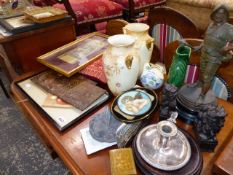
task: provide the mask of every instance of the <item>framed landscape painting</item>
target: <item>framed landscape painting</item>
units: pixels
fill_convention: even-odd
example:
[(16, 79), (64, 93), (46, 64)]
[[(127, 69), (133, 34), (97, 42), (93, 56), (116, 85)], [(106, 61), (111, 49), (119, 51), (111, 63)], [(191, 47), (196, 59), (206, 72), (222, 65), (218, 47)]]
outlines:
[(101, 56), (104, 50), (108, 47), (107, 37), (108, 36), (103, 34), (95, 32), (84, 36), (72, 42), (52, 51), (37, 58), (37, 60), (41, 63), (62, 74), (68, 77), (69, 77), (76, 73), (97, 59)]

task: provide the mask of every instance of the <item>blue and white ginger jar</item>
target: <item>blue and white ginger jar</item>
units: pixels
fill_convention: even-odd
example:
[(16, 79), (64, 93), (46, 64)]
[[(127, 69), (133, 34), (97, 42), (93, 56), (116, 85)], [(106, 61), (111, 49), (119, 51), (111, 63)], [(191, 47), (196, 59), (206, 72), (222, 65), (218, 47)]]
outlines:
[(141, 82), (144, 87), (152, 89), (156, 89), (160, 88), (163, 84), (164, 80), (164, 76), (160, 69), (156, 68), (156, 66), (152, 64), (148, 63), (145, 63), (144, 66), (143, 72), (140, 78)]

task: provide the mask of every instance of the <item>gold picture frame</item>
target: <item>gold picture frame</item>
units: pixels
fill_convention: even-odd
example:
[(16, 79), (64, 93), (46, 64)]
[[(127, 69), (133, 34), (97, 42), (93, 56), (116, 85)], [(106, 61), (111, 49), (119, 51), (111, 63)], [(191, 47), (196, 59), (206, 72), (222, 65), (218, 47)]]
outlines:
[(67, 16), (67, 11), (57, 8), (49, 6), (45, 7), (35, 7), (28, 9), (27, 8), (24, 12), (24, 15), (29, 19), (37, 23), (44, 23), (60, 19), (65, 18), (63, 17)]
[(74, 41), (56, 49), (41, 56), (36, 59), (41, 63), (58, 72), (68, 77), (72, 76), (80, 70), (84, 68), (100, 57), (103, 53), (104, 50), (108, 47), (108, 43), (107, 40), (108, 36), (104, 34), (96, 32), (83, 36), (80, 38)]

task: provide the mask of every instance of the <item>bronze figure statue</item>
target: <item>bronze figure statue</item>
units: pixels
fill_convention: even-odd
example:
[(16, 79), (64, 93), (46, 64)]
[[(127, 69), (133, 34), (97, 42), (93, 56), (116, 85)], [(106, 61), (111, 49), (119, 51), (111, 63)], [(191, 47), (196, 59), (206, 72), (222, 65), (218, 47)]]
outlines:
[(204, 96), (208, 90), (209, 90), (211, 81), (213, 78), (222, 62), (228, 61), (232, 59), (233, 53), (233, 25), (232, 25), (228, 23), (227, 22), (229, 18), (229, 13), (225, 5), (220, 5), (215, 8), (211, 14), (210, 18), (211, 18), (212, 22), (208, 27), (207, 31), (206, 31), (202, 48), (201, 52), (200, 65), (200, 81), (202, 84), (202, 91), (201, 95)]
[(222, 62), (225, 62), (231, 60), (233, 56), (233, 25), (227, 23), (229, 17), (229, 13), (225, 5), (218, 5), (213, 11), (210, 17), (213, 22), (209, 25), (205, 34), (204, 41), (200, 46), (196, 47), (191, 47), (195, 50), (201, 49), (200, 66), (200, 76), (198, 82), (191, 85), (184, 85), (180, 90), (178, 94), (178, 100), (182, 102), (186, 100), (190, 102), (188, 108), (191, 108), (195, 110), (201, 105), (207, 105), (215, 102), (216, 98), (215, 94), (210, 89), (210, 84)]
[(224, 109), (217, 104), (216, 97), (214, 93), (210, 88), (211, 82), (215, 75), (222, 62), (228, 61), (233, 58), (233, 25), (227, 23), (229, 17), (229, 13), (225, 5), (218, 5), (213, 11), (210, 17), (213, 22), (209, 25), (205, 34), (204, 41), (201, 46), (194, 48), (195, 49), (201, 48), (200, 65), (200, 74), (199, 81), (193, 84), (189, 85), (185, 85), (181, 87), (177, 94), (176, 99), (176, 108), (178, 112), (180, 117), (185, 120), (186, 123), (193, 123), (198, 142), (202, 150), (207, 151), (213, 151), (217, 144), (216, 134), (220, 130), (224, 123), (225, 116), (227, 115)]

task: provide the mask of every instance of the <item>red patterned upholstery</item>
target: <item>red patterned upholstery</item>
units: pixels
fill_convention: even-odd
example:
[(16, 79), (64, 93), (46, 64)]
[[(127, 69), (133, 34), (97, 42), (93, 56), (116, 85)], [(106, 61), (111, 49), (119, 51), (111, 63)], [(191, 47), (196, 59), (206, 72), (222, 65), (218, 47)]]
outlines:
[[(69, 0), (70, 3), (73, 9), (73, 10), (77, 17), (78, 24), (94, 21), (98, 19), (107, 19), (115, 17), (113, 16), (118, 16), (122, 15), (122, 12), (123, 8), (121, 5), (111, 1), (107, 0)], [(61, 9), (65, 9), (64, 5), (62, 4), (57, 4), (59, 3), (53, 5), (53, 6)]]
[[(134, 0), (134, 7), (135, 9), (148, 6), (155, 4), (156, 4), (162, 1), (163, 0)], [(128, 9), (129, 7), (129, 5), (128, 0), (111, 0), (118, 3), (122, 5), (123, 7)]]

